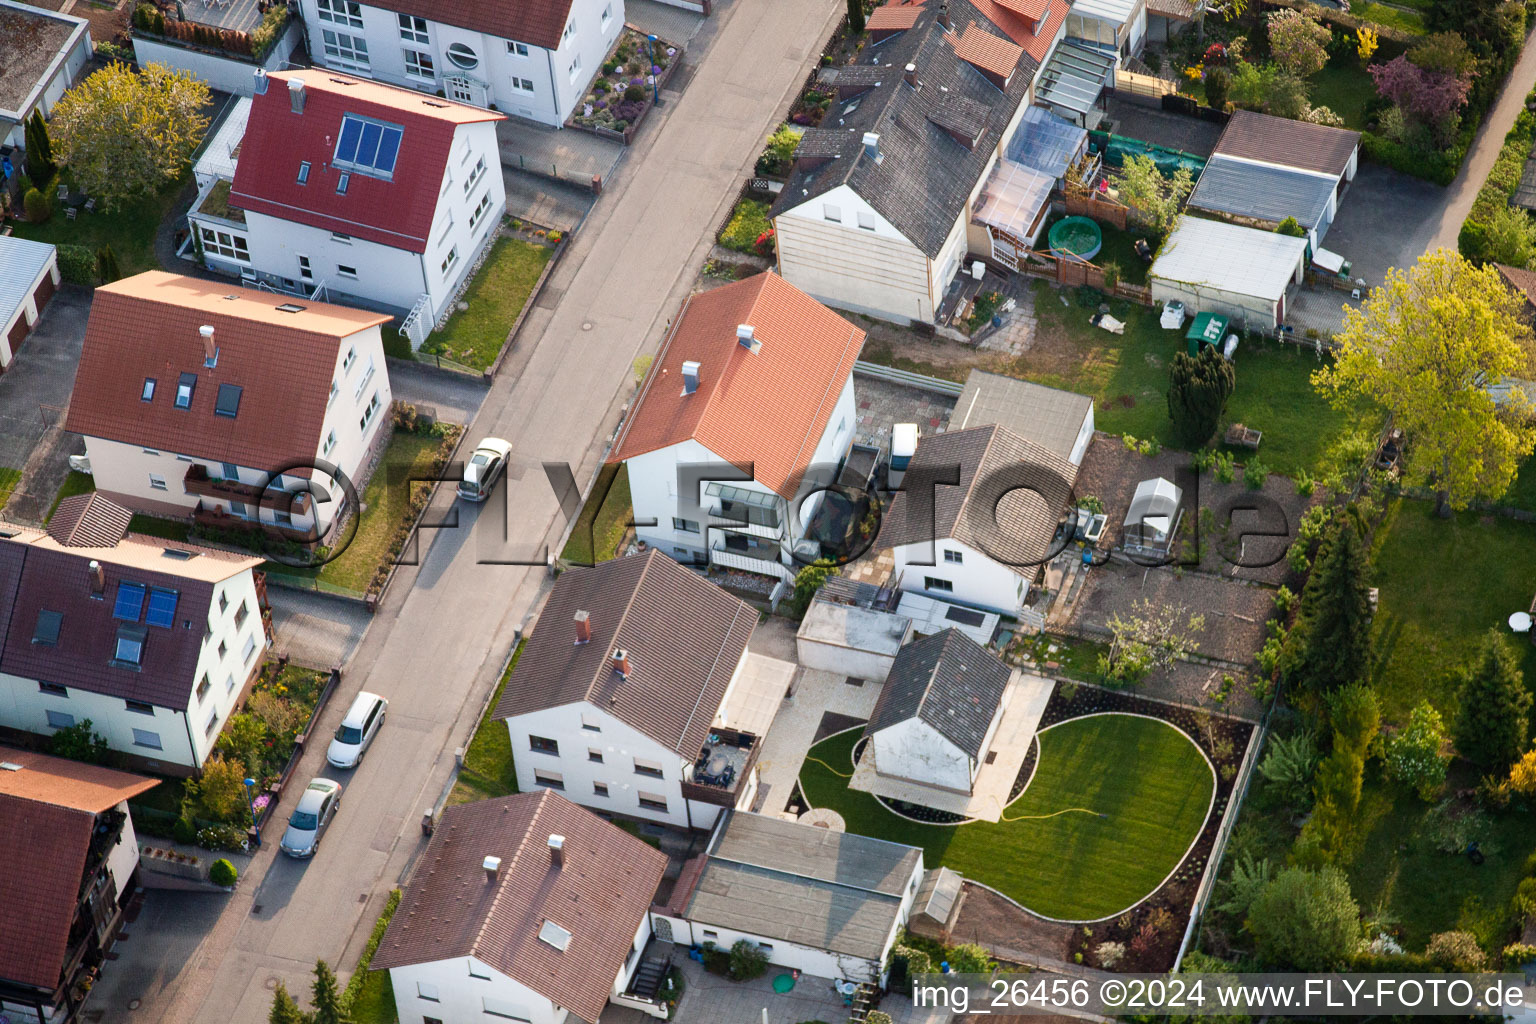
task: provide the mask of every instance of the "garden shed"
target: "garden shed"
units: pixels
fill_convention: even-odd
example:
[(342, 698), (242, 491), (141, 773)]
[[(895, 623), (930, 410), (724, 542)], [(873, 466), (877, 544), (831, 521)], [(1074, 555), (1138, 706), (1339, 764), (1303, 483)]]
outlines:
[(61, 280), (54, 245), (10, 236), (0, 236), (0, 370), (9, 367), (19, 347), (35, 326)]
[(1212, 312), (1225, 315), (1252, 329), (1271, 330), (1285, 321), (1287, 290), (1303, 281), (1308, 240), (1267, 231), (1184, 215), (1170, 232), (1149, 272), (1148, 281), (1154, 302), (1181, 301), (1192, 312)]
[(1177, 531), (1181, 518), (1182, 490), (1165, 478), (1157, 477), (1140, 482), (1135, 490), (1126, 516), (1121, 545), (1129, 553), (1165, 555)]
[(1292, 216), (1307, 232), (1313, 247), (1320, 245), (1337, 212), (1337, 178), (1323, 173), (1225, 156), (1218, 152), (1208, 160), (1188, 201), (1189, 208), (1209, 212), (1237, 223), (1271, 229)]
[(796, 633), (797, 661), (806, 668), (882, 683), (890, 671), (898, 652), (914, 631), (912, 620), (903, 615), (820, 599), (811, 603)]

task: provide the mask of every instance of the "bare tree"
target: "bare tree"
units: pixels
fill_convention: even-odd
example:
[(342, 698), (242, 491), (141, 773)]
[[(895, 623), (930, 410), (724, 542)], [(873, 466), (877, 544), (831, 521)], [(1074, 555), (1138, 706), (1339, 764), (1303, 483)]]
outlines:
[(1189, 613), (1183, 606), (1155, 603), (1147, 599), (1135, 601), (1128, 617), (1113, 614), (1107, 624), (1112, 636), (1110, 651), (1099, 657), (1099, 671), (1111, 684), (1136, 685), (1155, 668), (1166, 668), (1195, 649), (1194, 639), (1204, 628), (1204, 615)]

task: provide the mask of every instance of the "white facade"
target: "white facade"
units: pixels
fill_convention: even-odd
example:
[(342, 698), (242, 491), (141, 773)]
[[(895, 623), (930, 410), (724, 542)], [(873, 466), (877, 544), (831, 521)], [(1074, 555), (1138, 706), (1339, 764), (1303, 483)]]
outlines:
[[(699, 495), (679, 494), (678, 475), (680, 466), (725, 466), (726, 461), (692, 438), (627, 460), (635, 522), (655, 521), (653, 526), (636, 526), (636, 537), (659, 551), (683, 562), (709, 562), (792, 580), (798, 567), (791, 554), (804, 535), (803, 527), (820, 504), (821, 494), (809, 494), (803, 502), (789, 502), (765, 485), (754, 481), (730, 479), (739, 474), (728, 467), (720, 472), (723, 484), (762, 495), (776, 510), (778, 527), (750, 524), (720, 518), (718, 499), (709, 496), (710, 483), (701, 484)], [(835, 470), (852, 446), (857, 417), (852, 374), (848, 375), (827, 424), (806, 465), (808, 469), (822, 467)], [(748, 536), (748, 551), (728, 546), (727, 535)], [(802, 494), (822, 485), (808, 475)]]
[[(519, 791), (528, 793), (538, 788), (555, 788), (571, 801), (596, 811), (656, 821), (677, 827), (702, 829), (713, 827), (722, 807), (685, 797), (682, 784), (691, 778), (693, 757), (684, 757), (601, 708), (583, 701), (507, 718)], [(756, 768), (751, 777), (737, 780), (735, 803), (747, 807), (756, 793)], [(726, 707), (748, 657), (744, 651), (720, 704)], [(715, 715), (714, 725), (736, 727), (726, 716)], [(534, 743), (534, 739), (554, 741), (557, 749), (551, 753), (546, 742)]]
[[(201, 502), (203, 510), (219, 510), (239, 518), (282, 525), (302, 532), (314, 527), (322, 537), (335, 520), (343, 496), (335, 493), (329, 502), (316, 501), (304, 512), (262, 507), (229, 496), (189, 491), (185, 475), (194, 465), (202, 467), (210, 480), (231, 480), (261, 488), (296, 490), (302, 482), (285, 477), (281, 483), (272, 477), (283, 466), (240, 466), (182, 453), (164, 451), (87, 435), (85, 441), (96, 489), (133, 508), (164, 514), (190, 516)], [(312, 440), (314, 457), (337, 466), (361, 492), (373, 458), (387, 440), (391, 391), (379, 326), (373, 326), (344, 338), (339, 345), (333, 372), (333, 388), (319, 436)]]
[(601, 69), (624, 24), (623, 0), (573, 0), (562, 40), (554, 50), (437, 21), (398, 14), (385, 8), (346, 0), (301, 0), (302, 17), (308, 29), (310, 53), (315, 64), (469, 103), (549, 125), (562, 126)]
[(969, 795), (975, 772), (975, 763), (970, 757), (926, 722), (916, 718), (911, 718), (876, 732), (870, 739), (876, 771), (881, 775)]
[[(977, 549), (952, 538), (944, 538), (931, 543), (921, 542), (894, 547), (895, 571), (901, 590), (919, 593), (953, 603), (992, 610), (1009, 617), (1017, 617), (1028, 596), (1030, 582), (1038, 567), (1028, 566), (1017, 569), (1001, 564)], [(917, 564), (919, 560), (932, 559), (935, 564)]]
[(821, 600), (813, 600), (803, 618), (796, 637), (797, 663), (806, 668), (882, 683), (889, 674), (899, 650), (913, 634), (913, 621), (905, 616)]
[(494, 121), (467, 123), (457, 126), (424, 253), (253, 211), (246, 211), (238, 221), (199, 211), (218, 181), (229, 181), (228, 154), (213, 152), (195, 169), (201, 192), (188, 214), (189, 227), (199, 242), (208, 269), (240, 277), (245, 284), (260, 281), (283, 291), (331, 301), (406, 311), (425, 295), (427, 315), (433, 323), (449, 312), (450, 303), (465, 285), (480, 252), (491, 244), (507, 208)]
[(1065, 21), (1066, 36), (1098, 48), (1118, 53), (1121, 57), (1134, 57), (1139, 55), (1146, 41), (1148, 26), (1148, 13), (1145, 0), (1086, 0), (1073, 5)]
[(208, 83), (212, 89), (246, 97), (252, 96), (254, 79), (252, 72), (256, 65), (273, 72), (286, 68), (303, 33), (298, 19), (290, 19), (282, 34), (259, 65), (247, 59), (218, 55), (208, 51), (181, 46), (174, 41), (135, 36), (132, 41), (135, 57), (140, 66), (155, 63), (186, 72)]
[[(69, 686), (64, 694), (43, 692), (38, 679), (0, 673), (0, 725), (47, 737), (58, 729), (88, 719), (113, 750), (131, 756), (144, 768), (169, 774), (187, 774), (201, 768), (246, 685), (261, 664), (267, 645), (253, 572), (248, 569), (216, 585), (208, 616), (209, 634), (202, 640), (195, 675), (187, 681), (190, 708), (153, 707), (152, 713), (130, 710), (125, 700)], [(199, 697), (205, 679), (209, 685)], [(228, 607), (220, 611), (221, 599)]]
[(58, 13), (10, 0), (0, 0), (0, 9), (7, 9), (41, 21), (57, 22), (68, 28), (63, 43), (54, 53), (47, 67), (34, 82), (24, 84), (27, 89), (14, 109), (0, 107), (0, 124), (11, 123), (12, 127), (0, 140), (0, 145), (25, 149), (25, 121), (39, 108), (46, 119), (50, 116), (54, 106), (77, 79), (94, 52), (87, 21), (77, 16)]

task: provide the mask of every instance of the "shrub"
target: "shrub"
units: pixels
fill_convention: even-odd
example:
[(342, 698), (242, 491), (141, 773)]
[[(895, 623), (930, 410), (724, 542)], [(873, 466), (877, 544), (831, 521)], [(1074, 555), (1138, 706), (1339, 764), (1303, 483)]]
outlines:
[(1431, 800), (1444, 783), (1449, 757), (1439, 753), (1447, 735), (1440, 714), (1426, 701), (1422, 701), (1411, 711), (1409, 725), (1395, 734), (1384, 745), (1384, 767), (1388, 777), (1412, 787), (1422, 799)]
[(631, 102), (643, 102), (646, 96), (646, 89), (642, 86), (633, 84), (626, 87), (623, 93), (624, 100)]
[(226, 887), (234, 885), (237, 878), (237, 870), (229, 860), (221, 858), (211, 865), (209, 879), (213, 884)]
[(1467, 931), (1449, 931), (1436, 934), (1431, 937), (1425, 952), (1426, 957), (1438, 967), (1446, 971), (1465, 972), (1476, 972), (1484, 970), (1488, 964), (1488, 957), (1480, 947), (1476, 936)]
[(1245, 485), (1248, 490), (1258, 491), (1262, 489), (1270, 471), (1266, 464), (1256, 458), (1248, 460), (1244, 467), (1244, 475)]
[(1230, 484), (1235, 480), (1235, 460), (1231, 452), (1216, 452), (1212, 464), (1215, 478), (1219, 483)]
[(1501, 953), (1505, 970), (1517, 969), (1528, 963), (1536, 960), (1536, 946), (1522, 943), (1516, 943), (1505, 947)]
[(1208, 65), (1204, 79), (1207, 102), (1211, 107), (1220, 110), (1225, 108), (1231, 87), (1231, 73), (1224, 67)]
[(1358, 909), (1343, 871), (1329, 865), (1318, 871), (1290, 867), (1276, 876), (1254, 900), (1246, 925), (1255, 938), (1258, 957), (1267, 965), (1292, 967), (1304, 971), (1326, 970), (1343, 962), (1357, 946), (1361, 930)]
[(1095, 949), (1095, 954), (1101, 967), (1105, 969), (1112, 969), (1125, 958), (1126, 950), (1125, 943), (1113, 941), (1106, 941), (1099, 944)]
[(185, 817), (178, 817), (172, 827), (172, 837), (176, 842), (186, 845), (194, 845), (197, 840), (197, 831), (192, 821)]
[(755, 979), (765, 973), (769, 962), (767, 954), (756, 944), (746, 939), (739, 939), (731, 948), (729, 955), (729, 964), (730, 976), (735, 980), (741, 981)]
[(52, 209), (47, 197), (35, 187), (27, 190), (23, 197), (23, 207), (27, 220), (33, 223), (42, 223), (49, 219)]
[(85, 718), (65, 728), (57, 730), (50, 738), (48, 744), (48, 753), (58, 757), (98, 765), (105, 763), (110, 751), (106, 738), (94, 731), (92, 719)]
[(59, 269), (63, 280), (70, 283), (92, 286), (96, 285), (97, 262), (95, 254), (86, 246), (74, 244), (60, 244), (56, 246)]
[(719, 238), (720, 245), (742, 253), (754, 253), (757, 239), (772, 227), (767, 217), (769, 204), (753, 200), (742, 200), (737, 205), (729, 222)]

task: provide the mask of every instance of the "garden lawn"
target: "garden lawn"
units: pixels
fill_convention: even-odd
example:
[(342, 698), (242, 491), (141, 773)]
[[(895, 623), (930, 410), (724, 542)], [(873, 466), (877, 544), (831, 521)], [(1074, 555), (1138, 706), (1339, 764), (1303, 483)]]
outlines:
[[(11, 222), (16, 236), (54, 244), (74, 244), (86, 246), (94, 253), (104, 245), (111, 245), (124, 277), (149, 270), (160, 269), (154, 253), (154, 241), (157, 230), (177, 201), (190, 176), (189, 172), (147, 199), (126, 206), (113, 213), (80, 211), (74, 221), (68, 220), (62, 206), (55, 201), (55, 211), (50, 219), (38, 225), (21, 220)], [(69, 180), (66, 170), (62, 180)]]
[(598, 476), (561, 555), (563, 559), (573, 564), (586, 565), (612, 558), (632, 519), (631, 495), (627, 467), (620, 465), (604, 465)]
[(51, 520), (59, 505), (66, 498), (94, 492), (95, 488), (93, 475), (71, 470), (57, 493), (48, 513), (48, 520)]
[[(1352, 62), (1346, 65), (1329, 64), (1310, 78), (1309, 97), (1313, 105), (1327, 107), (1342, 118), (1348, 128), (1358, 130), (1365, 126), (1365, 107), (1376, 95), (1374, 81), (1362, 66)], [(1417, 18), (1412, 12), (1392, 11), (1389, 13), (1407, 18)], [(1372, 15), (1360, 14), (1385, 25), (1391, 23)], [(1380, 9), (1380, 5), (1367, 2), (1364, 7)], [(1421, 21), (1419, 27), (1408, 31), (1423, 32)], [(1359, 13), (1358, 6), (1351, 8), (1353, 13)]]
[(350, 543), (340, 555), (316, 569), (305, 569), (269, 563), (270, 570), (281, 574), (316, 579), (321, 583), (360, 593), (365, 592), (376, 571), (388, 557), (389, 547), (400, 524), (410, 512), (410, 490), (412, 486), (425, 487), (430, 483), (406, 483), (411, 476), (430, 481), (433, 460), (442, 439), (396, 431), (361, 499), (366, 507)]
[(4, 506), (21, 480), (21, 471), (6, 467), (0, 467), (0, 509)]
[[(1530, 607), (1532, 588), (1531, 566), (1536, 565), (1536, 525), (1468, 512), (1447, 520), (1436, 517), (1433, 502), (1399, 499), (1392, 503), (1376, 533), (1373, 552), (1374, 584), (1379, 587), (1379, 608), (1374, 628), (1373, 686), (1381, 698), (1385, 720), (1404, 724), (1413, 705), (1427, 697), (1450, 723), (1458, 705), (1454, 673), (1473, 656), (1482, 634), (1492, 627), (1503, 629), (1508, 614)], [(1536, 684), (1536, 648), (1522, 642), (1523, 665), (1528, 685)]]
[(127, 532), (168, 540), (188, 541), (190, 533), (190, 525), (186, 523), (142, 514), (136, 514), (131, 517)]
[[(1178, 865), (1205, 822), (1215, 781), (1204, 755), (1180, 732), (1163, 722), (1116, 713), (1072, 720), (1039, 734), (1040, 752), (1036, 773), (1023, 794), (1005, 810), (1005, 821), (954, 826), (923, 825), (893, 814), (871, 795), (848, 789), (846, 780), (825, 766), (847, 775), (852, 769), (851, 750), (863, 731), (855, 728), (813, 746), (800, 774), (801, 791), (812, 806), (837, 809), (852, 832), (924, 847), (926, 864), (947, 866), (996, 889), (1042, 916), (1071, 920), (1094, 920), (1121, 913), (1151, 893)], [(1085, 808), (1094, 813), (1055, 814), (1067, 808)], [(1040, 815), (1056, 815), (1036, 820), (1017, 820)]]
[(502, 722), (493, 720), (492, 715), (521, 654), (521, 642), (503, 674), (467, 749), (462, 767), (447, 801), (448, 806), (518, 793), (509, 731)]
[(471, 282), (463, 297), (469, 309), (455, 312), (444, 327), (428, 337), (420, 351), (440, 354), (476, 369), (488, 369), (499, 353), (554, 251), (553, 247), (504, 236), (494, 244), (490, 256)]
[[(1358, 1), (1350, 6), (1350, 13), (1365, 20), (1416, 35), (1426, 34), (1426, 28), (1423, 17), (1419, 12), (1401, 9), (1395, 6), (1365, 0)], [(1317, 100), (1314, 95), (1313, 100), (1316, 105)]]
[(349, 1012), (348, 1017), (355, 1024), (397, 1024), (398, 1018), (390, 974), (388, 970), (370, 971), (368, 967), (401, 899), (401, 890), (395, 889), (387, 900), (380, 916), (375, 923), (354, 974), (348, 983), (345, 993)]
[[(1486, 862), (1475, 866), (1467, 857), (1440, 852), (1418, 830), (1432, 806), (1404, 788), (1379, 780), (1374, 766), (1367, 774), (1356, 819), (1362, 846), (1349, 869), (1351, 889), (1367, 918), (1383, 914), (1400, 928), (1403, 948), (1421, 951), (1433, 933), (1454, 930), (1472, 931), (1486, 950), (1496, 954), (1511, 937), (1515, 923), (1511, 902), (1533, 843), (1528, 813), (1517, 806), (1501, 815), (1489, 817), (1488, 831), (1479, 840)], [(1476, 772), (1462, 764), (1464, 778), (1452, 771), (1451, 788), (1477, 786)]]
[(1506, 493), (1496, 503), (1530, 511), (1536, 511), (1536, 456), (1527, 458), (1522, 464), (1515, 479)]
[(719, 237), (719, 243), (726, 248), (749, 254), (756, 253), (755, 241), (773, 226), (767, 216), (769, 203), (748, 199), (739, 201), (729, 222)]

